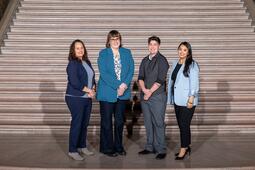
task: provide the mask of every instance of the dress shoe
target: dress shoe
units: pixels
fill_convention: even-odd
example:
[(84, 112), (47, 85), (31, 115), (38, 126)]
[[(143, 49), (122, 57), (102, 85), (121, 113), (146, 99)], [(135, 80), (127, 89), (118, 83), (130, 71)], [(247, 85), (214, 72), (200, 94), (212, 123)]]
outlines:
[(155, 152), (151, 151), (144, 149), (146, 150), (143, 150), (137, 153), (141, 155), (152, 154)]
[(118, 156), (118, 154), (114, 152), (109, 152), (105, 153), (102, 153), (110, 157), (114, 157)]
[(182, 160), (186, 157), (185, 156), (189, 154), (190, 156), (191, 152), (191, 148), (189, 147), (185, 150), (185, 154), (181, 157), (177, 156), (176, 155), (175, 160)]
[[(191, 152), (191, 147), (189, 145), (187, 149), (190, 151), (188, 152)], [(178, 153), (175, 153), (175, 156), (178, 156), (179, 155), (179, 151)]]
[(125, 150), (121, 151), (116, 153), (119, 155), (124, 156), (127, 154)]
[(154, 157), (158, 160), (164, 159), (166, 157), (166, 153), (160, 153), (156, 155), (158, 156)]

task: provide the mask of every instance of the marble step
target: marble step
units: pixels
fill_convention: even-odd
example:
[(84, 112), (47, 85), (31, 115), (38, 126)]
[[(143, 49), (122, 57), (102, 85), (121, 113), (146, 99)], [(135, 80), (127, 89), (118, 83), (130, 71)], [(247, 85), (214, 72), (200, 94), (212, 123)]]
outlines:
[[(20, 7), (19, 8), (22, 13), (24, 11), (37, 10), (41, 11), (46, 10), (67, 10), (83, 11), (81, 10), (88, 11), (95, 11), (100, 10), (100, 12), (103, 11), (110, 10), (119, 11), (128, 10), (132, 11), (141, 10), (151, 10), (156, 11), (167, 10), (171, 10), (171, 12), (175, 12), (184, 10), (187, 11), (192, 10), (190, 11), (196, 10), (200, 11), (205, 10), (218, 10), (216, 11), (225, 10), (239, 10), (243, 11), (245, 7), (240, 3), (241, 4), (230, 4), (226, 5), (214, 3), (215, 4), (207, 4), (185, 3), (185, 5), (181, 5), (181, 3), (169, 3), (165, 4), (165, 3), (159, 5), (151, 4), (146, 4), (146, 3), (138, 5), (139, 4), (129, 4), (124, 2), (123, 4), (106, 4), (102, 5), (96, 4), (89, 4), (85, 2), (86, 3), (79, 3), (81, 4), (76, 3), (62, 4), (58, 3), (54, 4), (55, 3), (41, 4), (24, 4)], [(87, 6), (86, 7), (85, 10), (83, 5)]]
[[(62, 16), (57, 16), (56, 14), (48, 15), (44, 15), (36, 13), (35, 14), (35, 15), (28, 13), (24, 12), (20, 13), (17, 13), (17, 17), (16, 17), (12, 20), (15, 22), (19, 21), (30, 22), (46, 21), (48, 19), (49, 22), (56, 21), (54, 22), (59, 22), (63, 21), (72, 22), (74, 23), (80, 21), (85, 21), (94, 23), (96, 21), (115, 22), (117, 21), (121, 23), (125, 23), (125, 21), (133, 22), (144, 21), (152, 22), (159, 21), (165, 21), (180, 22), (180, 18), (182, 18), (184, 22), (186, 22), (190, 23), (191, 21), (201, 23), (201, 21), (207, 22), (210, 21), (221, 22), (225, 21), (226, 23), (231, 22), (229, 23), (247, 22), (252, 21), (249, 17), (245, 12), (240, 15), (235, 15), (236, 17), (236, 21), (234, 17), (228, 15), (224, 16), (217, 15), (205, 16), (196, 15), (192, 17), (193, 16), (185, 15), (180, 10), (179, 13), (181, 13), (181, 17), (173, 17), (169, 16), (171, 13), (164, 15), (154, 15), (156, 16), (148, 15), (142, 15), (138, 17), (136, 17), (133, 15), (122, 15), (122, 12), (119, 13), (120, 15), (113, 16), (109, 15), (102, 15), (102, 17), (97, 15), (91, 15), (89, 14), (85, 15), (69, 16), (65, 14), (65, 12), (64, 11)], [(171, 11), (171, 12), (175, 12), (173, 10), (169, 9), (162, 9), (162, 11), (172, 10)], [(240, 11), (244, 11), (245, 8), (240, 8)], [(179, 12), (177, 10), (174, 14)], [(189, 11), (187, 8), (185, 11)], [(132, 11), (133, 12), (131, 8), (130, 11)], [(213, 11), (217, 11), (216, 9)], [(112, 19), (111, 21), (111, 17), (113, 17)], [(227, 10), (229, 9), (224, 9)]]
[[(35, 90), (32, 90), (26, 89), (19, 91), (3, 91), (1, 87), (0, 90), (1, 91), (0, 98), (0, 102), (29, 102), (40, 102), (38, 104), (43, 101), (45, 102), (45, 101), (49, 100), (49, 102), (64, 102), (65, 90), (65, 88), (59, 89), (58, 89), (54, 86), (47, 90), (43, 87), (44, 85), (45, 84), (41, 84), (40, 88)], [(213, 90), (211, 90), (206, 88), (202, 88), (201, 87), (199, 100), (202, 102), (218, 102), (216, 101), (222, 102), (226, 101), (237, 102), (244, 102), (255, 101), (255, 93), (251, 92), (247, 90), (239, 90), (241, 91), (235, 90), (230, 90), (229, 85), (225, 82), (221, 82), (214, 88), (218, 88)]]
[[(210, 41), (212, 40), (192, 40), (192, 39), (188, 41), (191, 43), (193, 48), (198, 49), (208, 49), (218, 48), (218, 49), (223, 46), (227, 48), (228, 47), (237, 47), (239, 46), (241, 50), (244, 46), (250, 46), (254, 47), (255, 45), (255, 39), (245, 40), (241, 41), (237, 40), (231, 40), (226, 41), (216, 40)], [(53, 48), (59, 49), (60, 48), (68, 48), (70, 45), (70, 40), (66, 41), (68, 42), (59, 42), (57, 43), (53, 41), (49, 38), (47, 43), (45, 40), (41, 42), (31, 40), (21, 41), (20, 40), (16, 41), (15, 39), (9, 39), (9, 41), (5, 41), (5, 46), (12, 47), (24, 49), (26, 48), (33, 47), (33, 49), (48, 48), (49, 48), (50, 51)], [(144, 46), (148, 46), (147, 45), (145, 37), (144, 39), (133, 39), (135, 40), (127, 39), (123, 40), (123, 43), (131, 48), (135, 49), (135, 47), (139, 49), (144, 48)], [(95, 48), (102, 45), (105, 41), (102, 37), (101, 39), (94, 39), (96, 40), (89, 39), (85, 39), (86, 47), (91, 48)], [(163, 42), (169, 46), (174, 47), (180, 45), (175, 42), (181, 41), (179, 40), (181, 39), (172, 40), (166, 39), (162, 39)]]
[(31, 6), (42, 5), (67, 6), (73, 5), (76, 6), (83, 6), (81, 5), (89, 6), (93, 6), (106, 5), (104, 6), (111, 5), (113, 6), (118, 5), (135, 5), (133, 6), (146, 5), (160, 6), (171, 5), (179, 5), (200, 6), (198, 5), (205, 6), (234, 6), (243, 6), (243, 3), (239, 1), (219, 1), (221, 0), (216, 1), (212, 1), (206, 0), (208, 1), (190, 0), (178, 0), (180, 1), (159, 0), (157, 1), (149, 0), (123, 1), (102, 1), (98, 0), (92, 1), (77, 1), (79, 0), (71, 1), (54, 1), (56, 0), (50, 1), (44, 1), (40, 0), (36, 1), (27, 1), (27, 0), (22, 3), (22, 6)]
[[(46, 72), (38, 73), (29, 73), (31, 74), (20, 73), (16, 72), (16, 74), (12, 74), (0, 75), (0, 81), (17, 82), (23, 81), (32, 82), (36, 81), (35, 82), (41, 81), (41, 82), (45, 81), (62, 82), (66, 82), (67, 77), (64, 71), (60, 74)], [(228, 73), (221, 72), (217, 73), (212, 73), (208, 72), (210, 73), (200, 73), (200, 82), (220, 82), (225, 81), (229, 83), (231, 83), (236, 82), (241, 84), (244, 82), (254, 81), (255, 79), (255, 78), (254, 74), (234, 74), (230, 72)], [(139, 73), (135, 72), (133, 78), (134, 81), (137, 77)], [(96, 78), (97, 80), (99, 75), (97, 72), (96, 74)]]
[[(43, 66), (48, 67), (55, 66), (66, 67), (68, 62), (66, 58), (60, 57), (62, 58), (46, 58), (40, 59), (30, 58), (16, 57), (11, 59), (5, 60), (0, 60), (0, 66), (6, 67), (9, 66), (17, 66), (17, 67), (21, 66), (25, 67), (30, 66)], [(246, 66), (251, 67), (255, 65), (255, 58), (248, 58), (244, 59), (236, 58), (226, 59), (222, 61), (218, 59), (210, 59), (210, 63), (208, 63), (208, 59), (199, 58), (195, 57), (197, 58), (195, 59), (199, 64), (202, 67), (210, 66), (214, 67), (227, 66), (231, 67), (236, 66)], [(91, 62), (94, 67), (97, 67), (97, 60), (98, 56), (91, 56), (90, 58)], [(136, 57), (135, 65), (136, 67), (140, 65), (140, 63), (143, 58), (144, 57)], [(166, 58), (169, 60), (169, 64), (174, 58), (172, 57), (168, 57)], [(249, 60), (249, 65), (247, 65), (247, 60)], [(235, 60), (234, 61), (234, 62), (231, 61)]]
[[(32, 91), (37, 93), (42, 92), (62, 92), (64, 93), (66, 89), (66, 81), (61, 82), (59, 81), (52, 81), (48, 80), (42, 81), (28, 81), (24, 80), (10, 82), (9, 80), (3, 81), (1, 81), (0, 88), (1, 93), (6, 92), (13, 93), (20, 92), (18, 93), (26, 92), (30, 92)], [(251, 92), (255, 91), (255, 82), (244, 81), (236, 82), (230, 81), (229, 83), (226, 79), (225, 81), (214, 82), (210, 82), (204, 81), (200, 82), (200, 89), (201, 87), (200, 93), (201, 95), (205, 95), (206, 93), (210, 93), (215, 92), (214, 96), (218, 97), (214, 100), (222, 96), (218, 96), (217, 92), (219, 93), (224, 92), (226, 93), (231, 91), (231, 93), (238, 93), (236, 92), (247, 94), (248, 96), (254, 94)], [(8, 100), (7, 98), (5, 99), (3, 98), (1, 99)], [(9, 99), (12, 100), (12, 98)]]
[[(14, 115), (13, 117), (9, 116), (4, 116), (0, 115), (1, 121), (0, 119), (0, 124), (3, 125), (12, 125), (14, 124), (22, 126), (25, 125), (36, 125), (40, 126), (47, 125), (66, 125), (66, 126), (70, 125), (70, 122), (71, 118), (70, 113), (66, 115), (50, 115), (34, 116), (28, 115), (24, 116), (20, 115)], [(254, 115), (246, 115), (244, 112), (242, 116), (238, 115), (226, 115), (226, 113), (223, 113), (223, 115), (200, 115), (199, 113), (195, 113), (195, 114), (192, 121), (192, 125), (209, 125), (207, 126), (214, 125), (231, 125), (235, 124), (242, 125), (254, 124)], [(167, 116), (165, 121), (167, 126), (170, 125), (175, 125), (178, 123), (177, 122), (174, 114), (172, 110), (171, 115), (171, 116), (165, 115)], [(94, 117), (93, 112), (91, 117), (90, 120), (90, 126), (100, 126), (100, 117), (98, 113), (98, 117)], [(144, 121), (143, 117), (138, 117), (138, 121), (134, 124), (141, 127), (144, 125)]]
[[(0, 133), (3, 134), (35, 134), (39, 135), (48, 134), (59, 135), (63, 134), (67, 135), (69, 133), (70, 127), (71, 126), (65, 125), (45, 125), (41, 126), (33, 125), (0, 125)], [(195, 134), (215, 134), (215, 133), (219, 134), (236, 133), (234, 134), (249, 133), (254, 134), (255, 132), (255, 125), (241, 125), (234, 124), (230, 125), (191, 125), (192, 133)], [(175, 125), (168, 125), (166, 128), (166, 134), (179, 134), (179, 128)], [(145, 127), (143, 126), (138, 125), (133, 127), (134, 133), (138, 134), (142, 134), (145, 135)], [(88, 133), (91, 134), (99, 134), (100, 128), (99, 126), (93, 126), (93, 125), (88, 127)], [(124, 133), (126, 133), (126, 129), (124, 129)]]
[(173, 30), (177, 29), (181, 31), (189, 29), (194, 30), (212, 30), (217, 31), (221, 30), (222, 31), (226, 30), (237, 31), (250, 31), (254, 28), (251, 28), (251, 23), (249, 22), (236, 23), (232, 23), (208, 22), (207, 23), (203, 22), (197, 23), (199, 22), (192, 22), (188, 23), (178, 22), (180, 23), (175, 22), (167, 21), (169, 22), (161, 21), (157, 21), (153, 22), (153, 26), (151, 22), (146, 22), (140, 21), (136, 23), (137, 22), (125, 22), (121, 24), (117, 21), (110, 24), (107, 22), (102, 21), (92, 22), (88, 21), (88, 22), (84, 21), (78, 24), (75, 22), (60, 21), (56, 22), (54, 21), (50, 22), (50, 21), (46, 22), (42, 21), (34, 22), (26, 21), (28, 22), (15, 22), (15, 27), (29, 28), (33, 27), (35, 28), (48, 29), (55, 28), (70, 29), (79, 27), (83, 27), (87, 29), (99, 28), (103, 27), (105, 29), (111, 29), (115, 27), (119, 29), (145, 29), (149, 27), (149, 29), (156, 29), (156, 25), (162, 25), (159, 29), (173, 29)]
[[(174, 3), (179, 2), (187, 3), (188, 2), (194, 2), (209, 3), (213, 3), (217, 2), (226, 3), (226, 1), (225, 2), (220, 0), (187, 0), (172, 1), (166, 0), (158, 0), (156, 4), (160, 4), (166, 2), (166, 3), (170, 2)], [(95, 3), (111, 3), (115, 4), (116, 3), (120, 3), (124, 1), (120, 0), (96, 0), (92, 1), (76, 0), (71, 0), (71, 2), (82, 3), (82, 2)], [(32, 3), (57, 3), (55, 2), (64, 3), (68, 3), (68, 1), (62, 0), (26, 0), (23, 2)], [(149, 3), (156, 2), (153, 0), (130, 0), (127, 2), (134, 3)], [(228, 0), (227, 2), (232, 3), (240, 3), (240, 1), (238, 0)]]
[[(194, 37), (198, 37), (196, 36), (205, 37), (217, 37), (222, 36), (222, 39), (226, 39), (231, 36), (236, 37), (240, 36), (241, 39), (243, 35), (244, 36), (249, 37), (254, 37), (254, 31), (244, 31), (240, 30), (238, 31), (234, 30), (234, 31), (226, 29), (222, 29), (221, 31), (211, 30), (206, 30), (200, 31), (192, 30), (192, 29), (188, 31), (178, 30), (174, 30), (164, 29), (160, 27), (156, 29), (147, 28), (145, 32), (145, 30), (138, 29), (134, 29), (118, 28), (120, 32), (123, 36), (123, 38), (127, 36), (142, 36), (146, 37), (146, 39), (150, 36), (155, 34), (159, 36), (177, 37), (187, 37), (185, 36)], [(62, 29), (60, 28), (49, 28), (37, 29), (29, 27), (24, 27), (10, 26), (10, 30), (12, 31), (7, 33), (8, 37), (13, 36), (22, 37), (27, 36), (28, 38), (31, 37), (38, 36), (39, 39), (43, 39), (45, 35), (51, 35), (52, 38), (65, 39), (73, 35), (72, 37), (77, 37), (75, 36), (84, 37), (88, 37), (92, 36), (91, 32), (91, 28), (84, 27), (82, 28), (79, 27), (75, 28)], [(93, 32), (95, 37), (101, 36), (105, 38), (109, 31), (109, 29), (101, 28), (93, 28)], [(40, 35), (44, 35), (43, 36), (40, 37)], [(111, 28), (114, 29), (118, 29), (116, 28)], [(48, 38), (47, 36), (45, 37)]]
[[(194, 51), (195, 54), (194, 57), (195, 60), (203, 61), (208, 63), (208, 61), (220, 61), (224, 63), (224, 61), (228, 62), (233, 63), (240, 61), (240, 62), (244, 61), (246, 62), (247, 60), (252, 61), (255, 59), (253, 54), (248, 52), (242, 51), (239, 52), (239, 54), (236, 50), (235, 53), (228, 51), (220, 53), (213, 53), (209, 55), (204, 52), (206, 51), (200, 52), (202, 51)], [(24, 60), (30, 60), (32, 63), (35, 58), (35, 54), (1, 54), (1, 62), (15, 61), (16, 59), (17, 61)], [(37, 59), (39, 63), (42, 60), (52, 61), (56, 60), (60, 62), (60, 65), (63, 61), (67, 60), (67, 54), (63, 55), (64, 54), (50, 54), (46, 55), (42, 54), (37, 54), (36, 57), (37, 55), (36, 61)], [(170, 60), (177, 59), (177, 50), (175, 49), (169, 49), (167, 53), (166, 54), (162, 53)], [(133, 57), (138, 58), (136, 59), (140, 60), (145, 57), (148, 52), (146, 51), (140, 51), (132, 50)], [(99, 51), (89, 51), (89, 57), (92, 58), (97, 58), (98, 56)], [(96, 65), (97, 60), (93, 60), (90, 62), (94, 62)], [(222, 60), (222, 59), (224, 55), (224, 60)], [(9, 58), (6, 61), (5, 58)], [(162, 50), (165, 51), (166, 53), (166, 50)]]
[[(37, 75), (38, 77), (39, 78), (47, 75), (50, 76), (60, 76), (60, 78), (65, 78), (66, 76), (66, 65), (62, 66), (58, 65), (46, 66), (41, 65), (39, 66), (34, 65), (23, 67), (25, 66), (19, 66), (13, 65), (15, 66), (1, 66), (0, 71), (2, 72), (1, 77), (10, 76), (14, 78), (17, 77), (17, 78), (27, 74), (29, 76)], [(207, 77), (205, 76), (215, 76), (215, 77), (224, 75), (233, 75), (233, 77), (242, 75), (245, 76), (247, 72), (252, 73), (255, 71), (254, 65), (248, 66), (244, 64), (244, 65), (227, 66), (227, 65), (212, 66), (208, 65), (206, 66), (200, 65), (200, 78), (202, 79)], [(133, 78), (135, 78), (138, 74), (139, 70), (139, 66), (138, 63), (135, 67), (134, 74)], [(96, 77), (100, 75), (97, 66), (94, 66), (95, 73)], [(253, 77), (252, 75), (251, 78)]]
[[(29, 103), (25, 105), (15, 105), (15, 101), (14, 104), (11, 103), (3, 105), (0, 105), (0, 113), (5, 113), (3, 114), (12, 113), (35, 113), (33, 114), (40, 113), (51, 113), (58, 114), (67, 113), (69, 112), (64, 102), (60, 103), (61, 104), (48, 103), (30, 104)], [(231, 105), (231, 94), (229, 94), (225, 96), (226, 101), (228, 102), (221, 104), (218, 103), (210, 104), (210, 102), (206, 103), (203, 105), (199, 106), (196, 110), (196, 112), (211, 113), (253, 113), (254, 107), (254, 102), (252, 99), (251, 102), (240, 102), (239, 104), (235, 104)], [(93, 109), (99, 113), (98, 101), (97, 103), (96, 101), (94, 109), (93, 107)]]
[[(27, 47), (16, 47), (16, 49), (12, 47), (6, 46), (8, 47), (2, 47), (1, 50), (3, 54), (14, 55), (24, 54), (45, 55), (61, 55), (64, 57), (68, 56), (69, 48), (68, 46), (64, 47), (58, 47), (57, 50), (54, 46), (50, 47), (42, 47), (44, 46), (31, 48)], [(237, 53), (241, 56), (243, 56), (246, 54), (255, 54), (255, 51), (253, 50), (255, 45), (251, 44), (250, 46), (243, 46), (239, 48), (240, 47), (234, 46), (218, 46), (212, 47), (214, 46), (195, 47), (193, 48), (194, 54), (193, 52), (194, 57), (198, 55), (203, 55), (203, 56), (207, 55), (211, 56), (211, 54), (221, 54), (223, 55), (227, 53), (230, 54)], [(178, 47), (179, 43), (179, 42), (175, 44), (177, 45), (171, 46), (167, 46), (167, 44), (162, 44), (160, 52), (166, 56), (177, 56), (177, 53), (176, 48)], [(138, 51), (143, 53), (141, 57), (147, 56), (148, 52), (148, 48), (146, 44), (144, 43), (145, 44), (138, 47), (134, 45), (128, 45), (127, 49), (128, 48), (130, 49), (134, 52)], [(103, 44), (99, 46), (94, 46), (88, 45), (87, 47), (88, 51), (93, 51), (97, 52), (97, 53), (104, 48)]]
[[(9, 39), (4, 40), (5, 45), (12, 43), (22, 44), (29, 43), (37, 44), (41, 43), (42, 44), (49, 43), (58, 45), (62, 44), (66, 44), (70, 45), (71, 41), (73, 40), (74, 36), (76, 36), (85, 41), (85, 45), (87, 42), (94, 43), (101, 43), (107, 40), (103, 37), (107, 36), (102, 33), (97, 33), (97, 35), (86, 35), (86, 33), (82, 34), (79, 32), (73, 31), (73, 33), (66, 32), (64, 31), (59, 33), (55, 32), (55, 34), (52, 32), (48, 32), (44, 30), (46, 32), (19, 32), (13, 31), (8, 33)], [(188, 40), (192, 43), (213, 43), (217, 42), (224, 43), (233, 43), (254, 42), (255, 34), (245, 35), (220, 35), (214, 34), (216, 35), (161, 35), (160, 38), (162, 41), (162, 45), (166, 42), (175, 42), (183, 40)], [(137, 43), (137, 42), (141, 43), (145, 43), (149, 36), (146, 34), (138, 34), (136, 35), (123, 35), (122, 39), (123, 43), (130, 42)], [(22, 38), (21, 34), (27, 37), (26, 38)], [(36, 35), (39, 38), (35, 38)], [(53, 30), (48, 30), (51, 31)]]

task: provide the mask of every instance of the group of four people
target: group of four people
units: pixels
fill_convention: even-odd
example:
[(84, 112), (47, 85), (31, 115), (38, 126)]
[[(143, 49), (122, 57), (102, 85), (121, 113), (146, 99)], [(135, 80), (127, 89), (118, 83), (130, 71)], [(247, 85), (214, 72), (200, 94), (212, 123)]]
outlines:
[[(100, 75), (98, 83), (96, 88), (95, 73), (89, 60), (88, 56), (84, 43), (80, 40), (76, 40), (71, 44), (68, 58), (69, 62), (67, 68), (68, 81), (65, 100), (71, 113), (71, 122), (69, 138), (69, 151), (68, 155), (75, 160), (84, 160), (83, 155), (93, 155), (94, 153), (88, 150), (86, 145), (87, 133), (92, 105), (92, 99), (95, 95), (100, 104), (100, 113), (101, 117), (100, 126), (100, 152), (108, 156), (114, 157), (120, 155), (127, 155), (123, 145), (123, 138), (124, 116), (126, 101), (131, 98), (131, 92), (130, 85), (132, 81), (134, 72), (134, 61), (130, 50), (126, 48), (122, 47), (122, 38), (120, 34), (117, 30), (111, 30), (108, 34), (106, 42), (106, 48), (100, 51), (99, 56), (97, 61)], [(199, 68), (197, 62), (193, 60), (191, 47), (188, 42), (183, 42), (179, 45), (178, 50), (179, 59), (173, 62), (172, 69), (169, 75), (168, 92), (167, 91), (166, 82), (169, 65), (167, 59), (159, 52), (160, 44), (160, 38), (156, 36), (148, 37), (148, 45), (149, 55), (142, 60), (139, 70), (138, 80), (141, 91), (141, 96), (140, 98), (146, 131), (147, 141), (144, 149), (138, 153), (141, 155), (155, 153), (157, 159), (164, 159), (166, 155), (165, 126), (165, 113), (167, 103), (174, 105), (177, 120), (180, 131), (181, 147), (175, 158), (177, 160), (183, 159), (191, 150), (190, 146), (191, 142), (190, 124), (195, 108), (198, 103), (199, 79)], [(114, 130), (113, 128), (112, 115), (114, 115)]]

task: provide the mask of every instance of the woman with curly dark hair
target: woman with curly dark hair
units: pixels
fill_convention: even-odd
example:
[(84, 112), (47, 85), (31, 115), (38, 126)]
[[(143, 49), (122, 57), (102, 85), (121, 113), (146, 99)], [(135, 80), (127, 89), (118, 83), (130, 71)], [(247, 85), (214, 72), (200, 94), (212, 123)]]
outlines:
[(69, 151), (68, 155), (75, 160), (83, 160), (82, 155), (93, 155), (94, 153), (88, 150), (86, 145), (87, 129), (89, 122), (91, 112), (92, 104), (92, 99), (95, 95), (95, 73), (90, 62), (88, 58), (86, 49), (84, 43), (80, 40), (76, 40), (72, 42), (70, 47), (68, 59), (69, 61), (66, 71), (67, 71), (68, 80), (65, 98), (66, 103), (71, 113), (71, 117), (72, 117), (69, 136)]

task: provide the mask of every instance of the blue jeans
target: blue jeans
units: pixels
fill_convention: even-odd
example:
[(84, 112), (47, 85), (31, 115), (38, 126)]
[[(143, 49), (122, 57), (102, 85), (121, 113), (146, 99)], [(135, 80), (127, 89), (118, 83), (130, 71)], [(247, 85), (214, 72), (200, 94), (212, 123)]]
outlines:
[[(100, 152), (105, 153), (119, 152), (124, 151), (123, 145), (122, 142), (123, 135), (124, 117), (125, 106), (126, 100), (119, 100), (118, 98), (117, 102), (111, 103), (112, 102), (100, 101), (101, 126), (100, 131)], [(113, 125), (112, 120), (112, 116), (114, 113), (114, 136), (112, 126)]]

